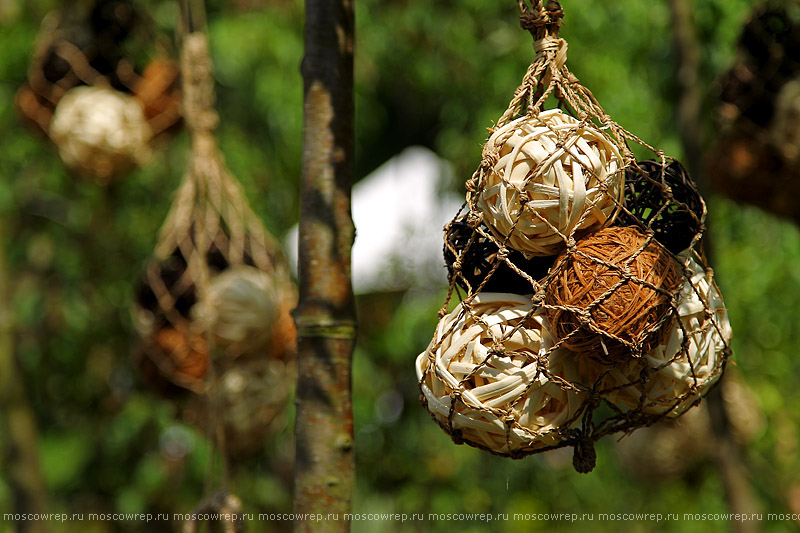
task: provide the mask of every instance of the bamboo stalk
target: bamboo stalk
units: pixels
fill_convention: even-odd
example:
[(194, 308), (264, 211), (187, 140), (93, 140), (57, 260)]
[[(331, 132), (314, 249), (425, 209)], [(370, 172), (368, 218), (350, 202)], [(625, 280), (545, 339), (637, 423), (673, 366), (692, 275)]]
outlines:
[(353, 65), (354, 17), (352, 0), (306, 0), (305, 56), (301, 67), (304, 83), (304, 141), (299, 239), (299, 304), (295, 314), (298, 336), (298, 359), (295, 478), (295, 512), (300, 516), (321, 513), (326, 520), (320, 523), (299, 519), (294, 523), (296, 531), (349, 531), (349, 523), (343, 515), (350, 512), (354, 480), (353, 425), (351, 391), (351, 367), (356, 331), (355, 307), (352, 289), (350, 260), (354, 231), (350, 208), (350, 197), (353, 175)]

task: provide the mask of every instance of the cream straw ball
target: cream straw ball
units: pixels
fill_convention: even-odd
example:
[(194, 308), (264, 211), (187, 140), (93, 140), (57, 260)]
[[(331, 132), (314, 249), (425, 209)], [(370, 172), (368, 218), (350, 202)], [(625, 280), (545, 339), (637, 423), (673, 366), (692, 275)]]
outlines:
[(72, 170), (105, 183), (115, 176), (145, 162), (151, 153), (150, 143), (152, 132), (141, 106), (133, 96), (112, 89), (89, 86), (78, 86), (67, 91), (57, 104), (50, 127), (49, 136), (57, 146), (63, 162)]
[(484, 174), (484, 180), (477, 191), (468, 193), (468, 200), (477, 194), (477, 206), (483, 214), (483, 220), (496, 237), (512, 248), (527, 254), (543, 256), (556, 255), (565, 247), (566, 239), (576, 232), (599, 229), (614, 220), (623, 198), (624, 162), (613, 140), (593, 124), (579, 121), (557, 109), (551, 109), (532, 117), (526, 116), (507, 123), (493, 132), (483, 149), (483, 160), (495, 163)]
[(547, 351), (553, 343), (541, 312), (532, 309), (530, 297), (504, 293), (479, 293), (468, 306), (463, 303), (439, 321), (431, 345), (416, 359), (416, 371), (420, 384), (423, 402), (435, 421), (458, 442), (463, 442), (505, 456), (522, 456), (544, 448), (557, 446), (563, 439), (572, 435), (580, 420), (580, 408), (587, 393), (570, 384), (578, 378), (573, 357), (566, 350)]
[(239, 355), (266, 347), (276, 319), (281, 296), (273, 277), (259, 269), (248, 265), (234, 265), (211, 278), (207, 292), (191, 309), (193, 328), (206, 333), (215, 345), (228, 351), (228, 355)]

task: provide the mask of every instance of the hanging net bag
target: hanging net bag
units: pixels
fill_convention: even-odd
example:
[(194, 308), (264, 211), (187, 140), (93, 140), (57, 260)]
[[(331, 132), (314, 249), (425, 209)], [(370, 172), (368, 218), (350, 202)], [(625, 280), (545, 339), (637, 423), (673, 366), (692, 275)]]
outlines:
[(191, 421), (203, 425), (210, 435), (219, 435), (219, 425), (223, 425), (225, 450), (232, 453), (258, 450), (265, 440), (286, 424), (282, 414), (291, 390), (296, 335), (290, 312), (296, 304), (296, 293), (279, 245), (263, 226), (247, 202), (241, 186), (227, 169), (213, 133), (219, 119), (214, 107), (214, 90), (207, 36), (198, 31), (184, 34), (181, 53), (185, 121), (191, 136), (191, 154), (188, 167), (160, 233), (159, 240), (136, 294), (133, 316), (141, 340), (134, 354), (146, 380), (163, 392), (174, 395), (187, 390), (200, 395), (183, 412)]
[(737, 57), (730, 69), (722, 74), (717, 82), (717, 135), (707, 159), (707, 173), (716, 192), (733, 200), (757, 206), (779, 216), (800, 222), (800, 212), (794, 199), (800, 192), (800, 103), (800, 0), (790, 0), (785, 2), (763, 1), (756, 4), (739, 37)]
[(134, 38), (136, 34), (148, 33), (148, 23), (129, 0), (96, 0), (80, 6), (66, 6), (62, 15), (52, 14), (44, 19), (35, 48), (26, 83), (16, 92), (15, 103), (20, 115), (28, 125), (47, 136), (55, 145), (64, 164), (75, 173), (104, 183), (146, 162), (150, 157), (154, 139), (174, 128), (180, 119), (180, 97), (177, 65), (162, 51), (148, 50), (146, 63), (128, 45), (135, 41), (147, 41), (150, 49), (153, 39)]
[[(666, 417), (676, 418), (699, 400), (721, 376), (730, 351), (731, 331), (722, 298), (702, 251), (706, 206), (684, 167), (616, 124), (566, 66), (567, 43), (558, 36), (563, 13), (557, 2), (520, 1), (521, 25), (532, 33), (536, 55), (509, 105), (488, 136), (477, 171), (467, 183), (466, 203), (445, 228), (444, 254), (451, 286), (434, 337), (415, 362), (423, 406), (456, 443), (466, 443), (512, 459), (573, 445), (575, 470), (588, 473), (595, 465), (594, 441), (613, 432), (628, 432)], [(653, 155), (649, 160), (636, 160), (630, 145)], [(454, 297), (461, 301), (448, 312)]]

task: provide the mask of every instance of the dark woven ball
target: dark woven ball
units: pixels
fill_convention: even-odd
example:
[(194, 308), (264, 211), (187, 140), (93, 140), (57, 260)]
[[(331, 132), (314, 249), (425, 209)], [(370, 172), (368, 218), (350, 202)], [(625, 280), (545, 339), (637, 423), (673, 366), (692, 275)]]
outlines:
[(137, 284), (135, 296), (135, 306), (151, 313), (157, 318), (156, 327), (167, 323), (162, 311), (163, 299), (167, 295), (177, 313), (188, 321), (190, 311), (197, 300), (196, 289), (193, 283), (186, 273), (187, 267), (186, 261), (179, 249), (175, 249), (169, 257), (159, 263), (150, 265)]
[(702, 222), (704, 211), (704, 204), (694, 184), (684, 166), (676, 160), (668, 160), (664, 166), (660, 161), (649, 160), (638, 162), (626, 169), (625, 193), (625, 208), (617, 217), (616, 226), (637, 226), (643, 229), (650, 228), (654, 232), (656, 240), (671, 252), (677, 254), (688, 248), (696, 235), (702, 231)]
[[(495, 265), (500, 262), (496, 269), (486, 281), (481, 291), (520, 294), (530, 294), (535, 291), (530, 281), (515, 271), (499, 257), (499, 246), (488, 237), (490, 234), (487, 228), (483, 226), (483, 234), (474, 228), (462, 217), (451, 222), (445, 229), (444, 257), (448, 271), (448, 280), (456, 282), (459, 286), (468, 292), (477, 291), (482, 281), (487, 278)], [(526, 258), (521, 252), (509, 249), (507, 259), (534, 280), (539, 280), (545, 276), (555, 260), (555, 256)], [(461, 258), (461, 269), (457, 272), (455, 266), (456, 258)]]

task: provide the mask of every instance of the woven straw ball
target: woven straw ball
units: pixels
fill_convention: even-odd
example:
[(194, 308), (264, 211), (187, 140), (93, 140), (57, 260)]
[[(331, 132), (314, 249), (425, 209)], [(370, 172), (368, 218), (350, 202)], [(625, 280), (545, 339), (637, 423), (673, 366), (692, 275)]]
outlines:
[(238, 355), (264, 346), (269, 339), (270, 331), (278, 311), (280, 295), (274, 279), (268, 274), (254, 267), (246, 265), (235, 265), (218, 274), (211, 279), (205, 295), (192, 309), (191, 314), (194, 329), (205, 332), (213, 338), (215, 345), (227, 351), (232, 355)]
[(493, 167), (485, 172), (485, 182), (477, 192), (477, 205), (484, 216), (484, 222), (498, 238), (526, 255), (555, 256), (565, 247), (566, 238), (578, 231), (599, 229), (612, 221), (622, 200), (622, 188), (624, 179), (623, 160), (617, 147), (610, 138), (591, 124), (581, 122), (554, 108), (533, 117), (519, 118), (495, 130), (484, 147), (484, 161), (493, 161)]
[(636, 227), (609, 227), (594, 233), (578, 241), (574, 251), (565, 251), (557, 261), (554, 275), (545, 288), (545, 299), (548, 317), (557, 338), (562, 339), (565, 347), (601, 362), (613, 363), (648, 351), (660, 341), (660, 332), (671, 311), (672, 292), (681, 287), (681, 274), (671, 254), (654, 240), (650, 240)]
[(58, 102), (50, 126), (49, 135), (58, 148), (63, 162), (74, 171), (103, 182), (144, 162), (149, 156), (152, 131), (137, 100), (130, 95), (110, 89), (87, 86), (80, 86), (69, 90)]
[(557, 445), (572, 434), (571, 429), (578, 425), (581, 404), (585, 394), (567, 383), (578, 378), (567, 353), (561, 349), (545, 355), (552, 342), (541, 313), (532, 311), (530, 298), (512, 294), (494, 293), (479, 293), (467, 307), (465, 302), (440, 320), (430, 346), (416, 359), (416, 369), (424, 404), (437, 423), (457, 442), (464, 442), (500, 455), (516, 457)]
[(660, 161), (648, 160), (639, 162), (626, 168), (626, 174), (624, 190), (625, 202), (625, 209), (620, 212), (616, 220), (616, 225), (623, 226), (636, 225), (643, 229), (652, 230), (657, 240), (672, 253), (677, 254), (687, 249), (695, 237), (702, 231), (703, 217), (705, 210), (702, 200), (684, 166), (676, 160), (668, 160), (665, 164)]
[[(485, 279), (486, 281), (481, 290), (488, 292), (501, 292), (519, 294), (530, 294), (535, 292), (532, 282), (511, 268), (508, 263), (500, 258), (498, 245), (494, 242), (485, 226), (474, 228), (466, 221), (464, 216), (449, 223), (445, 230), (444, 256), (448, 271), (448, 279), (455, 282), (469, 293), (476, 292)], [(509, 250), (507, 260), (533, 280), (539, 280), (545, 276), (555, 260), (555, 256), (526, 258), (523, 254), (515, 250)], [(460, 270), (455, 264), (460, 258)]]
[[(642, 411), (649, 414), (665, 414), (670, 417), (676, 417), (684, 412), (706, 393), (722, 374), (727, 359), (732, 332), (724, 302), (711, 272), (695, 257), (691, 257), (687, 263), (692, 277), (686, 280), (682, 287), (677, 307), (679, 317), (673, 318), (661, 343), (648, 352), (641, 360), (616, 367), (609, 372), (602, 383), (604, 390), (617, 389), (605, 395), (606, 399), (622, 408), (635, 409), (643, 402)], [(649, 378), (643, 382), (640, 378), (644, 366), (648, 369)]]

